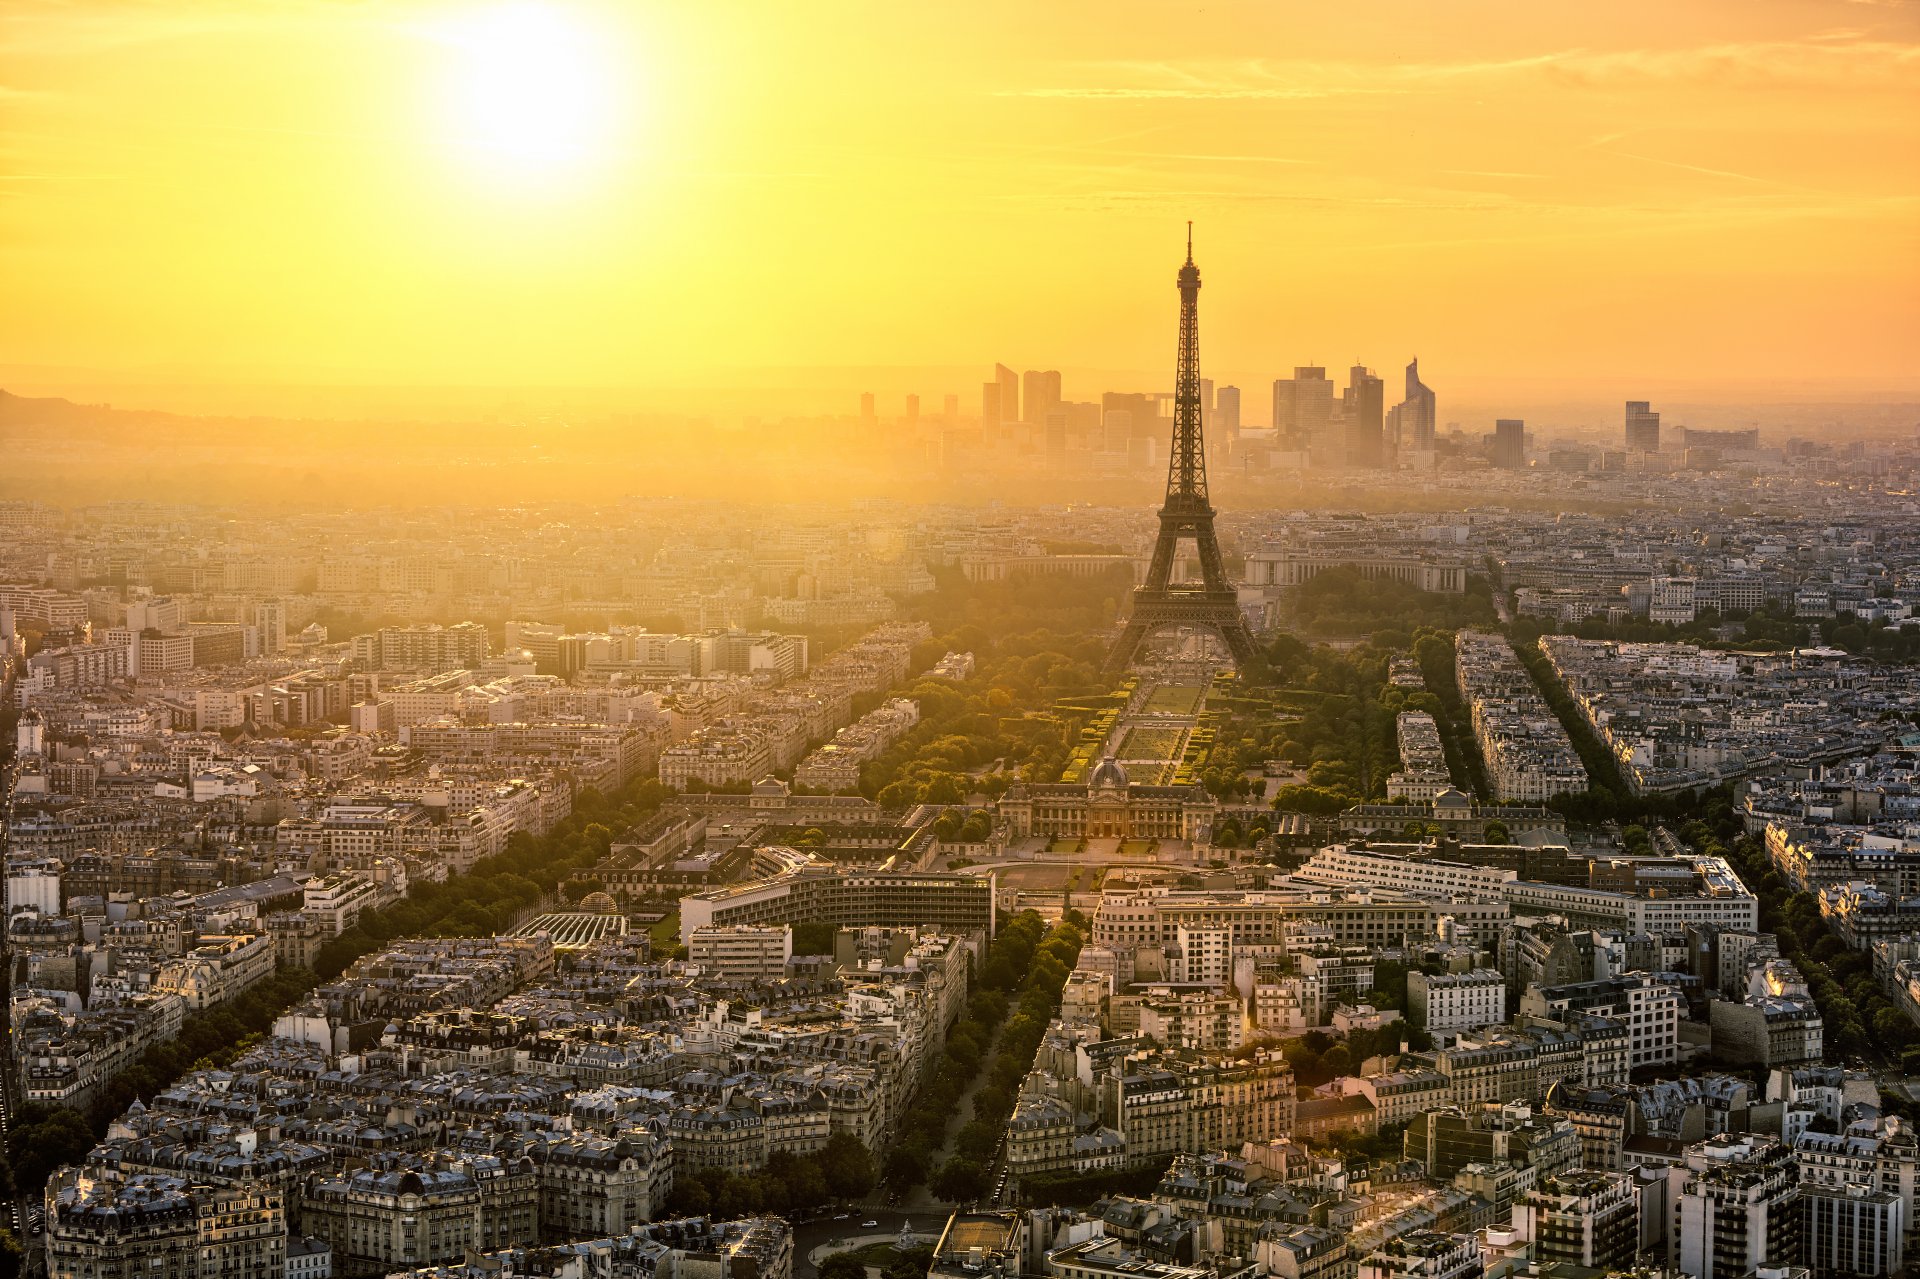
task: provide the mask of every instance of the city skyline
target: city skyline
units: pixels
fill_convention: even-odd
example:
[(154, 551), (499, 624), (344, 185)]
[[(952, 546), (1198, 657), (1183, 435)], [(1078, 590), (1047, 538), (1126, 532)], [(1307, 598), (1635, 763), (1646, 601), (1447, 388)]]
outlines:
[(0, 1279), (1861, 1279), (1906, 1279), (1920, 1250), (1920, 160), (1920, 0), (1636, 0), (1585, 10), (1516, 0), (908, 5), (707, 0), (14, 0), (0, 6), (0, 903)]

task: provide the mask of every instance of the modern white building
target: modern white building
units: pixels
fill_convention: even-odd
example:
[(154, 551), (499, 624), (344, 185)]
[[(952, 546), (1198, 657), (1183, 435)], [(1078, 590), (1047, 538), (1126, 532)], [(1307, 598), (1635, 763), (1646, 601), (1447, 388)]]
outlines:
[(689, 960), (704, 971), (737, 980), (776, 980), (783, 976), (792, 954), (792, 929), (787, 926), (762, 926), (738, 924), (695, 928), (689, 936)]

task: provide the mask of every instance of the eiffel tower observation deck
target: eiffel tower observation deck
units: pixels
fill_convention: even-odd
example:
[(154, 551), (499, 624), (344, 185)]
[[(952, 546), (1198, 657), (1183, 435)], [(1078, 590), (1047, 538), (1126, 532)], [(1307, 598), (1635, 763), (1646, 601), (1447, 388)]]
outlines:
[[(1192, 257), (1191, 226), (1189, 222), (1187, 259), (1176, 277), (1181, 300), (1174, 422), (1166, 496), (1160, 512), (1160, 531), (1145, 582), (1134, 590), (1129, 620), (1110, 651), (1105, 668), (1117, 674), (1134, 662), (1155, 633), (1178, 628), (1208, 630), (1217, 636), (1239, 666), (1245, 667), (1256, 659), (1255, 644), (1237, 604), (1237, 589), (1227, 578), (1214, 526), (1214, 511), (1208, 495), (1199, 375), (1197, 299), (1202, 280)], [(1202, 575), (1198, 583), (1174, 583), (1173, 572), (1182, 540), (1193, 542)]]

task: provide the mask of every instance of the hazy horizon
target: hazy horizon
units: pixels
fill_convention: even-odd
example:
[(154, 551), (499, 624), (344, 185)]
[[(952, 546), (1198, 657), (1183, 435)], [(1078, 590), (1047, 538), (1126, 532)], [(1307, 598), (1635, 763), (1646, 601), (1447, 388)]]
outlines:
[[(742, 368), (728, 379), (677, 385), (520, 385), (477, 382), (457, 385), (311, 380), (202, 380), (151, 372), (45, 369), (0, 363), (0, 390), (28, 398), (53, 398), (118, 410), (212, 417), (378, 421), (496, 420), (529, 413), (708, 418), (722, 425), (857, 414), (861, 394), (872, 392), (882, 420), (904, 414), (906, 395), (918, 395), (921, 416), (937, 417), (947, 393), (959, 396), (961, 418), (978, 417), (979, 384), (993, 368), (984, 364), (855, 368), (843, 366)], [(1440, 417), (1470, 430), (1489, 429), (1495, 417), (1520, 417), (1547, 429), (1614, 431), (1625, 399), (1651, 399), (1675, 425), (1752, 425), (1867, 432), (1920, 426), (1920, 378), (1780, 378), (1721, 385), (1671, 378), (1563, 380), (1481, 375), (1452, 380), (1422, 360), (1423, 377), (1440, 395)], [(1170, 392), (1173, 375), (1145, 370), (1062, 368), (1065, 399), (1097, 401), (1104, 392)], [(1266, 426), (1271, 378), (1291, 373), (1291, 366), (1256, 377), (1219, 374), (1203, 363), (1203, 373), (1217, 384), (1240, 386), (1248, 426)], [(1396, 386), (1401, 365), (1363, 360)], [(1338, 382), (1351, 360), (1322, 361)]]

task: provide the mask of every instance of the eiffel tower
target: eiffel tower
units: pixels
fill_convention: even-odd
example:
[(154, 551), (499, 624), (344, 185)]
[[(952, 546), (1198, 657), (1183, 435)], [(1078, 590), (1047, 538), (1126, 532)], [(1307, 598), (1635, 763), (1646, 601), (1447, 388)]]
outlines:
[[(1166, 496), (1160, 512), (1160, 531), (1145, 582), (1134, 590), (1131, 616), (1107, 657), (1106, 670), (1117, 675), (1135, 660), (1151, 635), (1172, 627), (1200, 627), (1215, 632), (1241, 668), (1256, 660), (1254, 641), (1239, 610), (1235, 586), (1228, 581), (1214, 528), (1214, 511), (1209, 500), (1205, 465), (1198, 358), (1197, 296), (1201, 277), (1192, 257), (1191, 226), (1189, 222), (1187, 258), (1178, 275), (1181, 309), (1174, 424)], [(1174, 584), (1171, 578), (1181, 540), (1194, 542), (1201, 570), (1200, 584)]]

